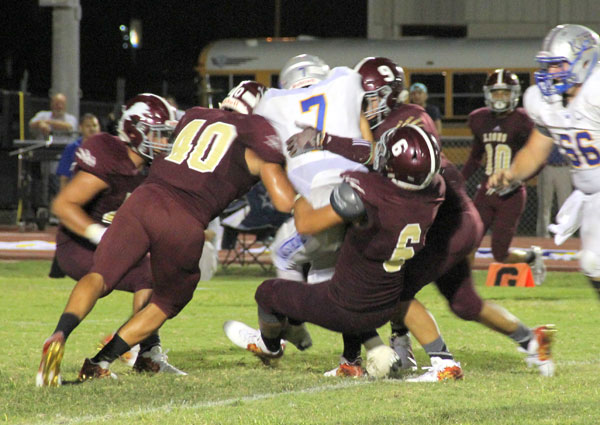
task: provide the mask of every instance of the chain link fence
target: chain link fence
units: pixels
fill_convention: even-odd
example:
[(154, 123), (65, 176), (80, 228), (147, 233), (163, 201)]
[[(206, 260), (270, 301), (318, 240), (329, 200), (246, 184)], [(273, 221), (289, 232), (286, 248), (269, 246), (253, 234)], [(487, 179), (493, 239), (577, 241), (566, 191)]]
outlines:
[[(538, 205), (537, 186), (537, 178), (531, 178), (527, 183), (527, 202), (517, 230), (517, 235), (528, 236), (536, 236), (537, 212)], [(471, 150), (472, 138), (468, 137), (442, 137), (443, 152), (460, 170), (467, 160)], [(484, 168), (482, 166), (466, 181), (468, 194), (473, 198), (481, 181), (484, 179)], [(555, 205), (554, 210), (557, 210)]]

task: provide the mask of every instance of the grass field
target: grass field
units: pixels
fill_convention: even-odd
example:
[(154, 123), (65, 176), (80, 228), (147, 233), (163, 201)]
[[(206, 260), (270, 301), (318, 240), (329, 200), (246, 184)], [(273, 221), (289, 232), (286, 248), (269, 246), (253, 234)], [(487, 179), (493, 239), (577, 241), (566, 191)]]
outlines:
[[(118, 381), (104, 380), (54, 388), (35, 388), (34, 383), (43, 341), (53, 331), (73, 284), (69, 279), (47, 279), (49, 262), (0, 262), (0, 423), (73, 424), (279, 424), (600, 424), (600, 366), (598, 335), (599, 302), (583, 276), (577, 273), (550, 273), (545, 284), (536, 288), (488, 288), (483, 286), (484, 272), (475, 273), (482, 296), (505, 306), (529, 325), (556, 323), (558, 331), (554, 352), (558, 370), (554, 378), (541, 378), (536, 370), (528, 369), (512, 341), (475, 324), (461, 321), (452, 315), (434, 288), (426, 288), (419, 297), (436, 317), (446, 341), (465, 370), (465, 381), (430, 384), (407, 383), (400, 380), (382, 380), (326, 378), (321, 375), (337, 363), (341, 348), (341, 336), (310, 325), (314, 346), (304, 353), (290, 347), (277, 367), (267, 367), (250, 354), (233, 346), (221, 331), (224, 320), (235, 319), (256, 325), (255, 287), (264, 279), (256, 268), (233, 268), (219, 274), (210, 282), (201, 282), (193, 300), (180, 315), (165, 325), (161, 331), (163, 346), (170, 349), (168, 361), (189, 373), (187, 377), (157, 375), (152, 377), (134, 374), (122, 363), (116, 362), (112, 369), (119, 377)], [(63, 379), (74, 380), (84, 358), (93, 355), (101, 338), (118, 327), (130, 313), (131, 295), (116, 292), (98, 303), (95, 309), (70, 337), (63, 362)], [(415, 353), (421, 366), (428, 363), (424, 351), (415, 345)], [(382, 336), (389, 337), (389, 328), (383, 327)]]

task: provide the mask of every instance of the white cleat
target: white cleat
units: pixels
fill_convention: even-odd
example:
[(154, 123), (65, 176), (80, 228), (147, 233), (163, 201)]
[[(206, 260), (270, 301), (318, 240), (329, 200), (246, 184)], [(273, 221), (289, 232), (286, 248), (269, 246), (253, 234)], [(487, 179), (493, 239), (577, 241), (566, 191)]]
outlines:
[(458, 380), (463, 379), (464, 375), (459, 362), (449, 359), (444, 359), (437, 357), (431, 357), (431, 366), (427, 372), (415, 378), (406, 379), (407, 382), (435, 382), (447, 380)]
[(187, 373), (180, 370), (174, 366), (168, 363), (167, 351), (163, 353), (161, 346), (159, 345), (153, 347), (149, 350), (143, 353), (138, 355), (132, 369), (139, 372), (168, 373), (183, 376), (187, 376)]
[(363, 360), (359, 357), (354, 362), (349, 362), (345, 357), (341, 356), (339, 365), (335, 368), (329, 371), (324, 373), (324, 376), (329, 377), (351, 377), (355, 378), (364, 376), (365, 372), (361, 365)]
[(281, 339), (281, 345), (279, 350), (275, 352), (270, 351), (265, 345), (261, 335), (260, 330), (252, 328), (241, 322), (231, 320), (224, 323), (223, 329), (227, 337), (237, 346), (251, 352), (261, 359), (264, 363), (268, 363), (271, 360), (280, 358), (283, 355), (285, 346), (285, 341)]
[(551, 349), (552, 344), (556, 330), (555, 325), (544, 325), (536, 327), (532, 331), (534, 336), (529, 343), (526, 351), (522, 347), (518, 347), (519, 351), (528, 354), (525, 360), (529, 368), (530, 367), (538, 367), (539, 371), (542, 376), (550, 377), (554, 375), (555, 367), (552, 356)]

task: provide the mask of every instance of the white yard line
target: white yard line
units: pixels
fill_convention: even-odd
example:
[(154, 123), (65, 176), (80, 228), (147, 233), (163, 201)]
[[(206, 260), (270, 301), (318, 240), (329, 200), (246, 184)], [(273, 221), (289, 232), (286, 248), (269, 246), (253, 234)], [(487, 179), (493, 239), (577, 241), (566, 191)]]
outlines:
[(127, 411), (101, 415), (91, 415), (80, 417), (66, 418), (68, 417), (57, 417), (54, 421), (48, 422), (46, 417), (42, 423), (47, 424), (61, 424), (59, 425), (86, 423), (93, 421), (106, 421), (118, 418), (125, 418), (135, 416), (142, 414), (149, 414), (162, 413), (185, 409), (186, 410), (196, 410), (214, 407), (231, 405), (241, 402), (251, 402), (274, 398), (281, 396), (286, 396), (300, 394), (311, 394), (337, 390), (377, 382), (370, 380), (349, 380), (345, 379), (336, 384), (311, 387), (299, 390), (260, 394), (250, 396), (203, 402), (189, 405), (184, 402), (176, 403), (170, 403), (160, 406), (152, 408), (140, 408)]
[[(164, 413), (179, 410), (198, 410), (213, 407), (232, 405), (241, 402), (252, 402), (275, 398), (281, 396), (286, 396), (300, 394), (313, 394), (320, 393), (375, 383), (380, 381), (364, 379), (356, 380), (345, 379), (334, 384), (311, 387), (299, 390), (287, 391), (272, 393), (258, 394), (249, 396), (210, 401), (192, 404), (186, 404), (185, 402), (171, 403), (152, 408), (138, 408), (127, 411), (101, 415), (91, 415), (70, 418), (58, 416), (52, 421), (48, 422), (48, 417), (37, 423), (64, 425), (86, 423), (94, 421), (108, 421), (112, 419), (132, 417), (138, 415)], [(568, 360), (556, 362), (558, 367), (593, 365), (600, 364), (600, 359), (596, 360), (574, 361)]]

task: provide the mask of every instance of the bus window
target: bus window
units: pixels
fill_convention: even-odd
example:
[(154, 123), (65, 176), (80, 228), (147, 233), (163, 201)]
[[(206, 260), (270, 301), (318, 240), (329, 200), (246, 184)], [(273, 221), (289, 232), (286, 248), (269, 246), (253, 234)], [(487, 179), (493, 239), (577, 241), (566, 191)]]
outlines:
[(201, 104), (208, 107), (217, 107), (223, 100), (231, 89), (241, 82), (247, 80), (254, 80), (254, 75), (236, 75), (231, 74), (227, 75), (206, 75), (205, 82), (206, 86), (202, 89), (206, 97), (206, 102), (202, 101)]
[(233, 75), (233, 81), (232, 85), (230, 89), (237, 86), (237, 85), (243, 81), (250, 80), (255, 80), (255, 76), (253, 75)]
[(483, 87), (487, 78), (487, 73), (457, 73), (453, 74), (452, 78), (453, 82), (453, 108), (454, 116), (466, 116), (471, 112), (476, 109), (484, 106)]
[(279, 88), (279, 74), (271, 74), (271, 83), (270, 87), (275, 88)]
[(224, 99), (229, 90), (230, 83), (229, 82), (229, 76), (225, 75), (206, 75), (202, 89), (203, 99), (201, 102), (202, 106), (211, 107), (218, 107), (219, 103)]
[[(441, 73), (436, 74), (414, 73), (410, 73), (410, 84), (413, 84), (417, 82), (423, 83), (427, 87), (428, 97), (427, 103), (437, 106), (440, 110), (442, 116), (446, 116), (445, 105), (445, 76)], [(410, 85), (405, 88), (409, 89)]]

